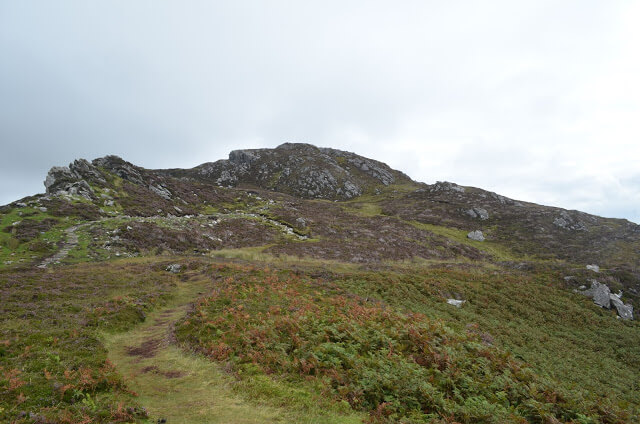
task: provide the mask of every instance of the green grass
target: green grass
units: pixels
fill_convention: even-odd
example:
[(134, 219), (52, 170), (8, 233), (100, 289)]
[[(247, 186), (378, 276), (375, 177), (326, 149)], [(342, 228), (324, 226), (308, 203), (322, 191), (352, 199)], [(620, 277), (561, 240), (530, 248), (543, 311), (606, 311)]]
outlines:
[(170, 301), (148, 317), (145, 323), (128, 332), (105, 335), (105, 343), (111, 360), (123, 374), (129, 387), (138, 394), (137, 400), (147, 408), (150, 422), (163, 418), (169, 422), (198, 423), (351, 423), (360, 423), (362, 418), (347, 408), (325, 404), (305, 390), (258, 375), (238, 381), (218, 365), (199, 355), (186, 352), (174, 345), (164, 344), (152, 352), (151, 357), (141, 357), (127, 353), (129, 348), (139, 346), (150, 340), (164, 340), (171, 324), (185, 314), (191, 301), (196, 298), (199, 291), (210, 290), (213, 284), (211, 279), (197, 279), (180, 282)]
[[(488, 339), (509, 350), (517, 357), (529, 364), (541, 375), (551, 378), (568, 391), (588, 390), (594, 399), (609, 398), (623, 409), (630, 408), (637, 413), (640, 402), (640, 393), (636, 382), (640, 380), (640, 349), (634, 341), (640, 328), (637, 322), (625, 322), (617, 320), (614, 312), (600, 309), (587, 299), (557, 286), (557, 282), (561, 277), (557, 275), (538, 274), (531, 276), (488, 268), (453, 269), (442, 267), (432, 267), (427, 271), (405, 269), (401, 272), (381, 272), (347, 275), (336, 279), (335, 284), (361, 296), (379, 300), (402, 310), (424, 313), (434, 319), (443, 319), (459, 331), (474, 327)], [(446, 304), (446, 298), (457, 296), (467, 299), (467, 303), (459, 309)]]
[[(491, 276), (470, 273), (425, 275), (429, 282), (424, 287), (412, 280), (401, 285), (402, 277), (392, 273), (356, 273), (330, 283), (308, 277), (305, 273), (234, 266), (218, 266), (213, 274), (217, 281), (212, 293), (200, 299), (194, 310), (177, 328), (178, 337), (214, 360), (229, 365), (241, 376), (267, 375), (275, 382), (283, 381), (312, 388), (337, 402), (347, 402), (356, 410), (367, 412), (372, 422), (429, 422), (454, 420), (460, 422), (592, 422), (625, 420), (629, 404), (565, 384), (558, 384), (550, 370), (562, 364), (547, 362), (531, 366), (501, 347), (506, 345), (482, 332), (483, 326), (454, 317), (455, 313), (469, 313), (470, 306), (459, 310), (445, 303), (443, 296), (438, 296), (439, 310), (434, 312), (434, 302), (425, 302), (427, 295), (435, 297), (433, 291), (456, 288), (452, 281), (460, 277), (459, 283), (474, 278), (480, 284)], [(543, 312), (543, 305), (529, 304), (536, 314)], [(621, 382), (625, 371), (611, 374)], [(514, 303), (502, 302), (491, 307), (508, 307)], [(628, 340), (637, 329), (629, 326)], [(450, 315), (451, 327), (441, 320)], [(480, 301), (470, 296), (469, 303)], [(516, 341), (515, 333), (506, 333)], [(538, 349), (537, 354), (551, 353)], [(503, 317), (501, 325), (510, 322)], [(521, 323), (516, 330), (525, 330)]]
[(529, 261), (534, 259), (526, 255), (519, 255), (512, 251), (507, 247), (500, 243), (489, 240), (481, 242), (474, 241), (467, 238), (468, 231), (458, 229), (454, 228), (423, 223), (415, 221), (409, 221), (408, 223), (420, 229), (427, 230), (455, 241), (464, 244), (474, 247), (492, 256), (497, 260), (514, 261)]
[(147, 311), (163, 301), (172, 287), (174, 277), (163, 271), (159, 267), (144, 261), (129, 261), (102, 265), (86, 264), (43, 270), (0, 271), (0, 289), (5, 294), (0, 307), (0, 422), (24, 423), (39, 420), (74, 423), (90, 418), (92, 422), (127, 422), (140, 415), (135, 399), (123, 383), (120, 375), (107, 360), (106, 351), (96, 336), (99, 330), (122, 330), (130, 328), (142, 319)]

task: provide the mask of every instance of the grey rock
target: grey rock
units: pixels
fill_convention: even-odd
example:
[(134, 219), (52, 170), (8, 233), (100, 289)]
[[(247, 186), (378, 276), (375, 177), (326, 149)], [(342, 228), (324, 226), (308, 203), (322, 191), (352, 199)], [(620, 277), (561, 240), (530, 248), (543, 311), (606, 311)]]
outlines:
[(72, 172), (76, 174), (79, 178), (96, 183), (102, 184), (106, 184), (106, 181), (103, 176), (101, 172), (91, 163), (84, 159), (78, 159), (73, 162), (69, 167)]
[(465, 188), (453, 183), (445, 181), (437, 181), (430, 189), (431, 192), (440, 192), (438, 191), (465, 193)]
[[(188, 172), (195, 178), (208, 181), (214, 181), (220, 186), (234, 187), (244, 182), (263, 188), (307, 198), (342, 199), (349, 199), (362, 195), (365, 186), (376, 190), (375, 184), (388, 185), (397, 182), (398, 176), (410, 181), (406, 175), (393, 170), (383, 163), (368, 159), (349, 152), (326, 148), (322, 148), (302, 143), (285, 143), (273, 149), (234, 150), (230, 153), (229, 159), (201, 165)], [(167, 174), (171, 175), (172, 171), (168, 169)]]
[(466, 210), (465, 214), (473, 218), (479, 218), (482, 220), (486, 220), (489, 218), (489, 214), (487, 210), (483, 208), (478, 208), (474, 207), (474, 208)]
[(472, 231), (467, 234), (467, 238), (468, 238), (475, 241), (479, 241), (481, 242), (485, 240), (485, 238), (482, 232), (483, 231), (477, 230), (473, 231)]
[(307, 227), (307, 223), (305, 219), (301, 217), (300, 217), (296, 219), (296, 225), (301, 228), (305, 228)]
[(159, 196), (167, 200), (169, 200), (173, 197), (170, 191), (164, 187), (160, 185), (149, 185), (149, 190), (150, 190)]
[(95, 194), (87, 180), (99, 183), (107, 183), (102, 177), (98, 169), (85, 160), (82, 159), (74, 161), (69, 167), (52, 167), (48, 173), (44, 183), (46, 189), (46, 193), (59, 196), (78, 196), (90, 200), (95, 199)]
[(556, 217), (552, 223), (556, 226), (562, 228), (566, 230), (577, 231), (586, 231), (588, 230), (585, 224), (581, 221), (576, 218), (572, 217), (567, 211), (563, 211), (560, 213), (560, 217)]
[(591, 287), (587, 290), (580, 292), (582, 294), (593, 299), (594, 303), (599, 306), (605, 308), (609, 309), (611, 306), (610, 295), (611, 295), (609, 287), (605, 284), (600, 283), (596, 280), (591, 280)]
[(467, 301), (465, 300), (451, 299), (447, 299), (447, 303), (456, 307), (459, 308)]
[(597, 273), (601, 272), (600, 271), (600, 267), (598, 265), (594, 264), (589, 264), (591, 265), (586, 265), (586, 269), (593, 271)]
[(144, 180), (142, 174), (138, 168), (115, 155), (111, 155), (99, 158), (92, 161), (92, 165), (96, 167), (101, 167), (117, 175), (121, 178), (135, 184), (144, 185)]
[(624, 304), (620, 297), (615, 294), (610, 294), (610, 298), (611, 306), (615, 307), (618, 314), (623, 320), (633, 320), (633, 306), (629, 304)]
[(169, 264), (171, 265), (167, 266), (166, 271), (173, 273), (178, 273), (181, 271), (182, 267), (180, 264)]
[(50, 169), (48, 173), (44, 182), (47, 194), (53, 194), (57, 191), (62, 187), (79, 180), (78, 176), (70, 170), (70, 168), (65, 166), (61, 167), (55, 166)]

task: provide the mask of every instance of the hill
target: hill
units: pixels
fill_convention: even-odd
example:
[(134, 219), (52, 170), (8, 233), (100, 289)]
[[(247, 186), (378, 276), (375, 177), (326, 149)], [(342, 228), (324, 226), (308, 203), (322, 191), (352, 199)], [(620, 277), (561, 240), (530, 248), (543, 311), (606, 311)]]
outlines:
[[(187, 169), (149, 170), (112, 156), (52, 168), (45, 179), (46, 192), (0, 207), (0, 289), (2, 293), (0, 344), (0, 417), (11, 422), (124, 422), (172, 418), (189, 422), (362, 422), (635, 422), (640, 407), (638, 325), (632, 318), (640, 296), (640, 226), (627, 221), (539, 205), (448, 182), (420, 183), (380, 162), (348, 152), (288, 142), (274, 149), (234, 150), (227, 159)], [(204, 372), (215, 373), (214, 391), (227, 394), (224, 401), (239, 405), (232, 418), (219, 410), (172, 403), (152, 390), (168, 384), (175, 396), (211, 396), (196, 391)]]

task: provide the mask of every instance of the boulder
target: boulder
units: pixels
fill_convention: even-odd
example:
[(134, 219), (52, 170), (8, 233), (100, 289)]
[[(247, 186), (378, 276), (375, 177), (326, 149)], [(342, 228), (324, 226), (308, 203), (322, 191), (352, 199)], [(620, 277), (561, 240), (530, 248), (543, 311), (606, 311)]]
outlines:
[(95, 196), (92, 188), (85, 180), (69, 167), (52, 167), (48, 173), (44, 183), (47, 194), (58, 195), (80, 196), (89, 200), (93, 199)]
[(611, 304), (616, 310), (619, 316), (624, 320), (633, 320), (633, 306), (629, 304), (624, 304), (618, 295), (614, 294), (610, 294), (610, 300)]
[(609, 287), (605, 284), (601, 284), (596, 280), (591, 280), (591, 287), (587, 290), (580, 292), (586, 296), (592, 298), (595, 304), (601, 307), (609, 309), (611, 306), (610, 295), (611, 295)]
[(47, 194), (53, 194), (63, 187), (67, 185), (75, 182), (79, 180), (78, 176), (71, 171), (69, 167), (63, 166), (64, 167), (55, 166), (50, 169), (48, 173), (44, 182)]
[(464, 213), (473, 218), (479, 218), (482, 220), (486, 220), (489, 218), (489, 214), (487, 210), (483, 208), (478, 208), (474, 207), (474, 208), (466, 210)]
[(586, 265), (586, 269), (593, 271), (597, 273), (599, 273), (600, 269), (598, 265), (594, 264), (589, 264), (591, 265)]
[(171, 200), (172, 196), (170, 191), (164, 187), (160, 185), (149, 185), (149, 190), (153, 192), (159, 196), (167, 200)]
[(440, 191), (449, 192), (454, 192), (463, 193), (465, 192), (465, 188), (453, 183), (445, 181), (438, 181), (430, 187), (430, 192), (442, 192)]
[(472, 231), (467, 234), (467, 237), (472, 240), (481, 242), (485, 240), (485, 238), (482, 232), (483, 231), (477, 230), (473, 231)]
[(573, 231), (588, 231), (588, 229), (584, 223), (580, 221), (575, 219), (567, 211), (563, 211), (560, 213), (560, 217), (556, 217), (553, 222), (554, 225), (563, 229)]
[(180, 272), (182, 267), (181, 266), (180, 264), (169, 264), (171, 265), (167, 266), (166, 271), (173, 273), (178, 273)]
[(447, 303), (456, 307), (459, 308), (467, 301), (465, 300), (451, 299), (447, 299)]

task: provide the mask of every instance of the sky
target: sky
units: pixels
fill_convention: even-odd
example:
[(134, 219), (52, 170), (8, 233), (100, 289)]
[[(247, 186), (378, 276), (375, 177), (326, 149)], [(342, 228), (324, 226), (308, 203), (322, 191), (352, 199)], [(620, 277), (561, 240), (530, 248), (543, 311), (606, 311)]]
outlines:
[(99, 1), (0, 0), (0, 205), (44, 190), (43, 182), (49, 167), (114, 154), (145, 168), (191, 167), (226, 157), (233, 149), (274, 147), (284, 142), (301, 142), (351, 151), (386, 163), (425, 183), (445, 180), (498, 192), (512, 198), (640, 222), (640, 1), (597, 0), (475, 1), (440, 0), (206, 1), (119, 0)]

